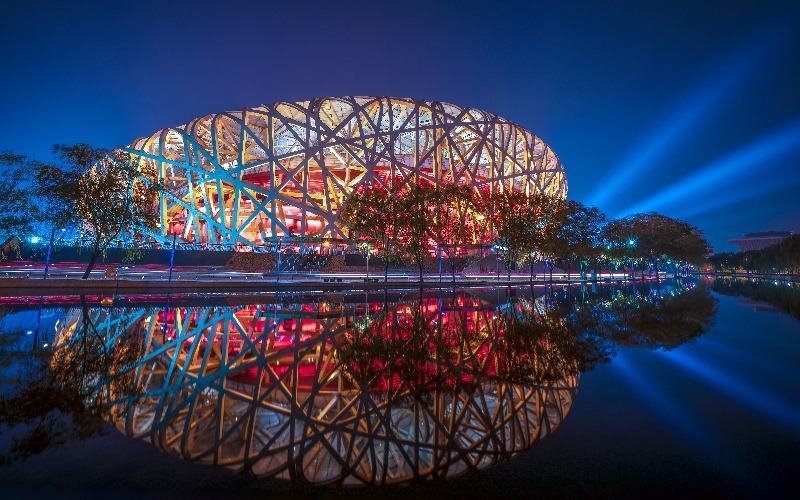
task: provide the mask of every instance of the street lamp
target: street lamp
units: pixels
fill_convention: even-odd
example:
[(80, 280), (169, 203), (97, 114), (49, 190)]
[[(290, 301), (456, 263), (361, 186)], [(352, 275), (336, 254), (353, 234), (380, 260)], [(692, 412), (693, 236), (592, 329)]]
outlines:
[(362, 252), (365, 252), (366, 262), (366, 280), (369, 281), (369, 261), (371, 254), (372, 246), (371, 242), (367, 241), (363, 241), (358, 245)]
[[(635, 282), (636, 277), (635, 272), (635, 261), (632, 256), (630, 259), (631, 264), (632, 278)], [(628, 246), (632, 248), (635, 248), (636, 244), (636, 240), (634, 239), (629, 239), (628, 242)]]
[(278, 284), (280, 281), (281, 259), (281, 248), (283, 240), (282, 237), (278, 239), (276, 244), (277, 254), (277, 262), (276, 275), (277, 277), (276, 280)]
[(174, 261), (175, 251), (177, 232), (173, 231), (172, 234), (173, 238), (172, 239), (172, 244), (170, 258), (170, 265), (169, 272), (168, 281), (170, 284), (172, 278)]

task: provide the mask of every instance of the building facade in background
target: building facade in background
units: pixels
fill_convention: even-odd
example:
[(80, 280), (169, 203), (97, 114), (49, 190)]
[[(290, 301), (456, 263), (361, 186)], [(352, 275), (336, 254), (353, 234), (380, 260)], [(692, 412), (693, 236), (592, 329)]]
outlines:
[(740, 252), (755, 250), (760, 250), (764, 248), (778, 244), (785, 239), (793, 235), (793, 231), (764, 231), (766, 232), (748, 233), (744, 234), (742, 238), (730, 239), (729, 242), (739, 247)]
[(542, 193), (556, 197), (566, 198), (567, 182), (563, 166), (549, 146), (533, 133), (505, 119), (487, 112), (446, 103), (403, 98), (379, 97), (343, 97), (279, 103), (200, 117), (180, 126), (169, 127), (133, 142), (127, 149), (135, 163), (154, 165), (168, 188), (159, 201), (162, 223), (157, 233), (150, 235), (156, 243), (178, 242), (205, 245), (231, 244), (244, 249), (261, 250), (281, 239), (312, 242), (348, 240), (348, 232), (336, 215), (353, 192), (371, 185), (389, 190), (409, 180), (437, 185), (467, 185), (484, 194), (512, 189), (527, 193)]

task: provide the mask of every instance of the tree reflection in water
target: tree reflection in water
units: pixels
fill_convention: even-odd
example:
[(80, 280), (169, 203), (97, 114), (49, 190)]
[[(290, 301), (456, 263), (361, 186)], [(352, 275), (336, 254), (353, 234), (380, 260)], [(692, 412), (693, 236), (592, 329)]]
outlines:
[(108, 419), (109, 409), (122, 394), (135, 398), (137, 391), (132, 369), (138, 362), (141, 349), (136, 333), (138, 322), (145, 311), (117, 314), (108, 309), (90, 310), (84, 296), (80, 298), (81, 307), (67, 310), (55, 345), (49, 348), (20, 349), (25, 338), (20, 331), (0, 335), (4, 341), (0, 350), (0, 364), (10, 376), (5, 379), (5, 389), (0, 399), (0, 424), (10, 427), (19, 426), (21, 431), (14, 436), (10, 455), (2, 458), (3, 463), (23, 459), (49, 448), (60, 446), (71, 439), (84, 439), (103, 432), (103, 423)]
[[(656, 290), (572, 294), (571, 289), (550, 291), (536, 298), (522, 290), (513, 300), (491, 300), (492, 293), (458, 291), (410, 293), (397, 302), (346, 303), (342, 295), (318, 296), (307, 302), (286, 297), (233, 306), (181, 306), (169, 308), (77, 309), (69, 311), (56, 346), (40, 369), (48, 380), (71, 380), (69, 409), (57, 408), (55, 415), (69, 414), (80, 422), (84, 406), (94, 420), (107, 415), (124, 434), (147, 440), (160, 449), (183, 458), (228, 467), (260, 476), (275, 476), (305, 483), (384, 484), (448, 477), (496, 465), (529, 448), (557, 428), (574, 403), (580, 373), (611, 360), (617, 347), (672, 348), (701, 334), (709, 327), (716, 303), (706, 289), (670, 287)], [(3, 402), (5, 408), (20, 403), (31, 391), (24, 384)], [(64, 392), (64, 387), (47, 381), (34, 390)], [(102, 351), (97, 367), (76, 362)], [(31, 405), (47, 407), (42, 400), (31, 399)]]
[(748, 298), (754, 301), (768, 304), (789, 314), (794, 318), (800, 321), (800, 283), (791, 281), (789, 276), (781, 276), (780, 279), (767, 280), (738, 277), (720, 277), (707, 279), (713, 291), (723, 295)]

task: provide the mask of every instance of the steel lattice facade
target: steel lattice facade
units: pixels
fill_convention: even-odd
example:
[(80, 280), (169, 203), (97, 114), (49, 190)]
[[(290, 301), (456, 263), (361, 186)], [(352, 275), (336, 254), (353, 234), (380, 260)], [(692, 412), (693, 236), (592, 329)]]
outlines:
[[(132, 330), (144, 342), (134, 372), (138, 396), (117, 395), (123, 401), (114, 412), (116, 427), (126, 435), (148, 441), (158, 448), (181, 458), (226, 467), (261, 477), (275, 477), (307, 484), (380, 485), (462, 475), (469, 470), (484, 470), (507, 461), (535, 445), (558, 428), (575, 401), (580, 376), (554, 347), (547, 362), (532, 353), (514, 354), (507, 351), (496, 309), (462, 293), (451, 302), (432, 298), (390, 306), (383, 319), (373, 324), (372, 340), (388, 334), (386, 356), (393, 360), (399, 345), (423, 347), (411, 373), (382, 363), (381, 351), (356, 352), (353, 323), (364, 319), (367, 309), (349, 312), (327, 304), (255, 304), (235, 306), (179, 307), (169, 310), (128, 310), (122, 316), (129, 321), (127, 328), (110, 323), (107, 311), (95, 311), (91, 323), (110, 338)], [(531, 365), (549, 362), (565, 367), (564, 374), (556, 380), (522, 383), (505, 378), (513, 369), (509, 356)], [(427, 322), (440, 317), (439, 330), (424, 330), (424, 340), (404, 343), (392, 334), (414, 310)], [(427, 379), (430, 373), (447, 373), (450, 377), (438, 383)], [(69, 323), (78, 326), (80, 309)]]
[(175, 233), (185, 242), (201, 244), (234, 244), (261, 250), (267, 242), (284, 237), (347, 239), (348, 235), (336, 214), (354, 191), (372, 185), (389, 189), (409, 180), (424, 180), (437, 187), (452, 184), (469, 185), (483, 193), (513, 189), (527, 193), (541, 193), (564, 198), (568, 189), (564, 169), (557, 156), (539, 137), (510, 121), (487, 112), (446, 103), (387, 97), (342, 97), (278, 103), (197, 118), (184, 125), (166, 128), (134, 142), (126, 149), (138, 165), (155, 167), (169, 189), (159, 200), (162, 224), (157, 234), (150, 235), (158, 242), (167, 243)]

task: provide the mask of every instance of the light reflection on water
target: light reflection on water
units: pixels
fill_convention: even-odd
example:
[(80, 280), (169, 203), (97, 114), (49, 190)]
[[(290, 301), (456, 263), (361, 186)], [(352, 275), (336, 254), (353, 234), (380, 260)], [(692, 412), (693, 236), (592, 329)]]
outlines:
[[(148, 304), (107, 307), (59, 307), (52, 316), (60, 320), (59, 345), (73, 349), (87, 322), (108, 347), (133, 345), (137, 354), (130, 368), (115, 365), (112, 370), (124, 384), (101, 380), (99, 394), (119, 430), (174, 455), (198, 462), (215, 464), (261, 476), (277, 476), (304, 483), (381, 484), (457, 476), (471, 470), (481, 470), (509, 460), (555, 431), (575, 404), (580, 373), (611, 361), (617, 351), (632, 347), (669, 350), (699, 336), (710, 326), (715, 304), (706, 289), (663, 283), (641, 285), (637, 291), (622, 287), (536, 289), (532, 297), (530, 288), (441, 292), (298, 296), (285, 294), (228, 299), (232, 306), (218, 300), (172, 299), (169, 306)], [(711, 448), (714, 435), (673, 395), (647, 376), (646, 370), (623, 354), (610, 365), (664, 418), (699, 445)], [(676, 350), (660, 357), (672, 365)]]

